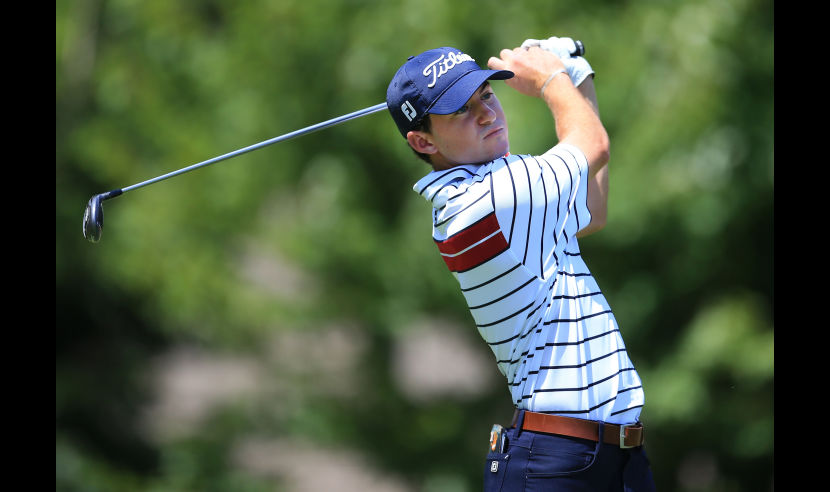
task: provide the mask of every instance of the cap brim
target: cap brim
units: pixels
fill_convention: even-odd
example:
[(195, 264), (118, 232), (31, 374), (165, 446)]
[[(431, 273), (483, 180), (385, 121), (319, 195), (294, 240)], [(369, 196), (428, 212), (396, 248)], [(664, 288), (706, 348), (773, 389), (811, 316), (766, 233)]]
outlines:
[(459, 110), (470, 98), (486, 80), (505, 80), (513, 77), (515, 73), (505, 70), (474, 70), (461, 77), (440, 96), (431, 107), (427, 108), (426, 112), (434, 114), (450, 114)]

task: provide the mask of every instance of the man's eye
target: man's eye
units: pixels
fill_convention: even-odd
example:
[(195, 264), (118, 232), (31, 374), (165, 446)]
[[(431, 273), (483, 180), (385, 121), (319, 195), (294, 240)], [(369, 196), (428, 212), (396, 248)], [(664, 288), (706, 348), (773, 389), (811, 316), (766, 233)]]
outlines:
[(457, 114), (461, 114), (465, 113), (468, 109), (468, 106), (464, 105), (466, 106), (463, 106), (458, 110), (454, 113)]
[(483, 101), (484, 100), (489, 100), (495, 94), (491, 92), (486, 92), (488, 93), (483, 93), (481, 97)]

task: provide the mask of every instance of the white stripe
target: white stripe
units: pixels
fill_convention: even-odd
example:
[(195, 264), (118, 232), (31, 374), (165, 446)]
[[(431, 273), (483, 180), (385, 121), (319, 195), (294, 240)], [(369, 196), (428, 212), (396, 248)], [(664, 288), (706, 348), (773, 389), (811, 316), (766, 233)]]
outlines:
[(502, 231), (499, 229), (483, 239), (475, 243), (461, 251), (457, 253), (453, 254), (449, 254), (441, 253), (442, 256), (449, 257), (455, 257), (461, 255), (480, 244), (486, 241)]

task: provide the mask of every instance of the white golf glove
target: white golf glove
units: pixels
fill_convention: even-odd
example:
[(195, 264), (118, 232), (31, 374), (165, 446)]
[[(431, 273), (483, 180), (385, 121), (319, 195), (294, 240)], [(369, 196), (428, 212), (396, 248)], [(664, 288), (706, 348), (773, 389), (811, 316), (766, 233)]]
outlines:
[(537, 46), (547, 51), (554, 53), (562, 60), (574, 86), (578, 87), (588, 76), (595, 73), (585, 58), (581, 56), (572, 55), (577, 52), (576, 44), (572, 38), (566, 37), (551, 37), (543, 40), (528, 39), (523, 42), (521, 47), (526, 48)]

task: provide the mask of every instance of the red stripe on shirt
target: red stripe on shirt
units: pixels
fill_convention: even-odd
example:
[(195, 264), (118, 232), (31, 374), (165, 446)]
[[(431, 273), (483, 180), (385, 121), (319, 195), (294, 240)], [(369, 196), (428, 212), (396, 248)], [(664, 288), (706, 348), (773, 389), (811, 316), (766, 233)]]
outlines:
[[(493, 212), (472, 226), (456, 234), (444, 241), (435, 241), (442, 254), (442, 257), (450, 270), (454, 272), (469, 270), (481, 264), (507, 249), (508, 245), (506, 240), (501, 232), (495, 214)], [(471, 248), (461, 254), (456, 254), (468, 248)], [(481, 242), (472, 248), (469, 246)], [(453, 254), (457, 256), (443, 256)]]
[(469, 270), (491, 259), (500, 253), (506, 250), (508, 246), (507, 242), (503, 235), (499, 232), (490, 238), (460, 255), (454, 257), (442, 256), (450, 271), (457, 272)]
[(435, 241), (440, 252), (446, 255), (454, 255), (476, 243), (491, 235), (500, 229), (499, 223), (494, 213), (490, 213), (478, 222), (443, 241)]

